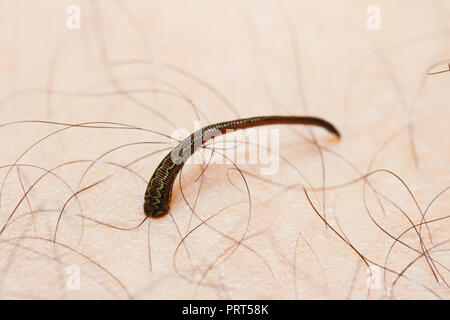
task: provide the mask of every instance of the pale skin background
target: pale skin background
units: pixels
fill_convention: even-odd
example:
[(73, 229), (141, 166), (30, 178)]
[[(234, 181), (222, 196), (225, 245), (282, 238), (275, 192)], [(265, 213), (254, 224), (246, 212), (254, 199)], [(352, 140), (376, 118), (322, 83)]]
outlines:
[[(251, 218), (244, 181), (230, 165), (213, 165), (194, 183), (203, 170), (200, 165), (187, 165), (182, 174), (183, 192), (198, 216), (205, 220), (216, 212), (224, 211), (193, 231), (177, 251), (181, 238), (200, 223), (184, 201), (177, 180), (169, 217), (148, 221), (133, 231), (114, 230), (91, 219), (123, 228), (132, 228), (144, 219), (142, 204), (146, 183), (165, 152), (141, 159), (123, 171), (112, 163), (124, 166), (167, 145), (154, 145), (143, 142), (169, 142), (168, 138), (140, 130), (74, 128), (61, 132), (34, 147), (16, 163), (41, 167), (13, 167), (3, 187), (0, 214), (2, 228), (15, 211), (0, 236), (0, 298), (203, 299), (448, 299), (449, 291), (448, 219), (450, 200), (448, 191), (441, 194), (426, 213), (427, 227), (407, 232), (385, 260), (394, 238), (421, 221), (421, 213), (407, 189), (391, 173), (379, 172), (368, 180), (379, 193), (385, 212), (381, 210), (375, 194), (361, 181), (321, 193), (319, 188), (342, 185), (376, 169), (390, 170), (405, 181), (423, 212), (434, 197), (450, 185), (449, 93), (450, 73), (426, 77), (427, 67), (449, 58), (450, 1), (55, 1), (5, 1), (1, 3), (0, 69), (1, 95), (0, 118), (2, 123), (24, 120), (47, 120), (74, 124), (95, 121), (118, 122), (170, 135), (177, 128), (192, 130), (196, 116), (191, 105), (199, 107), (204, 123), (257, 115), (282, 114), (314, 115), (331, 121), (343, 133), (340, 141), (318, 128), (312, 131), (322, 149), (311, 143), (311, 133), (306, 127), (280, 127), (280, 155), (290, 162), (281, 161), (277, 174), (260, 178), (245, 175), (251, 199)], [(31, 144), (65, 126), (22, 123), (0, 128), (1, 166), (12, 165)], [(81, 29), (68, 30), (66, 8), (73, 3), (81, 7)], [(367, 29), (367, 8), (374, 3), (382, 10), (380, 30)], [(367, 264), (319, 218), (307, 200), (302, 185), (319, 213), (368, 260)], [(54, 246), (52, 242), (59, 213), (75, 191), (114, 173), (112, 177), (71, 199), (64, 209)], [(91, 168), (77, 187), (90, 162), (116, 146), (136, 143), (111, 153)], [(77, 159), (55, 171), (38, 182), (15, 210), (25, 191), (47, 170)], [(240, 168), (257, 175), (259, 165), (244, 165)], [(389, 289), (397, 274), (408, 267), (404, 275)], [(10, 167), (1, 168), (2, 183)], [(429, 250), (427, 261), (422, 255), (423, 248)]]

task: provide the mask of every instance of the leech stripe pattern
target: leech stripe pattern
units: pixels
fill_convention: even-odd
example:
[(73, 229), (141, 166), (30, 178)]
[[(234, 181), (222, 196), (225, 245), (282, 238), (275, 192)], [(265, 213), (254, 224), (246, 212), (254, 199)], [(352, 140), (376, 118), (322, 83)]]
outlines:
[(182, 141), (170, 152), (166, 155), (155, 170), (148, 184), (144, 198), (144, 211), (147, 216), (154, 218), (163, 216), (168, 213), (174, 183), (178, 174), (189, 157), (193, 154), (209, 140), (219, 135), (225, 134), (229, 130), (237, 130), (260, 126), (271, 125), (288, 124), (309, 125), (321, 127), (340, 138), (340, 135), (337, 129), (330, 123), (322, 119), (314, 117), (298, 116), (259, 116), (257, 117), (245, 118), (208, 125), (196, 131)]

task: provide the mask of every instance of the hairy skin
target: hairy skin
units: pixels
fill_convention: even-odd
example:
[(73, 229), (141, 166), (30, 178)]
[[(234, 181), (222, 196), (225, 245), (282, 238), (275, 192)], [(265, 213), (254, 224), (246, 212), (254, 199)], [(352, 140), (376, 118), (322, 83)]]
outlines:
[[(74, 124), (95, 121), (118, 122), (170, 135), (179, 127), (193, 133), (196, 112), (211, 123), (264, 114), (297, 114), (325, 118), (338, 127), (342, 136), (338, 143), (320, 129), (280, 127), (280, 169), (275, 176), (259, 176), (259, 165), (241, 165), (247, 182), (232, 165), (211, 164), (202, 178), (203, 166), (186, 164), (181, 173), (182, 191), (178, 179), (173, 190), (170, 214), (163, 219), (148, 220), (133, 231), (103, 226), (100, 222), (124, 229), (135, 228), (144, 218), (142, 195), (155, 168), (173, 144), (151, 144), (147, 142), (174, 142), (166, 137), (141, 130), (71, 128), (53, 136), (36, 146), (16, 163), (39, 166), (48, 170), (71, 160), (100, 160), (96, 162), (75, 162), (52, 171), (72, 188), (50, 173), (31, 192), (26, 192), (45, 170), (23, 166), (10, 170), (1, 198), (0, 223), (11, 222), (0, 235), (0, 298), (109, 298), (163, 299), (167, 298), (294, 299), (327, 298), (331, 299), (448, 298), (450, 258), (448, 240), (450, 193), (443, 192), (427, 210), (424, 226), (422, 216), (432, 199), (449, 186), (449, 72), (423, 78), (428, 66), (448, 58), (449, 5), (444, 1), (429, 3), (421, 1), (377, 1), (382, 13), (381, 30), (370, 30), (366, 28), (367, 4), (360, 1), (284, 1), (282, 8), (274, 1), (231, 2), (227, 1), (110, 2), (104, 1), (80, 2), (82, 19), (80, 31), (65, 28), (66, 3), (54, 0), (35, 3), (4, 3), (1, 70), (2, 98), (0, 117), (2, 123), (20, 120), (49, 120)], [(64, 126), (40, 124), (18, 124), (0, 128), (1, 166), (10, 165), (34, 142)], [(351, 182), (376, 169), (390, 170), (403, 180), (415, 197), (417, 204), (401, 181), (387, 171), (376, 172), (365, 181)], [(327, 228), (307, 199), (303, 186), (318, 213), (331, 224)], [(364, 260), (332, 230), (337, 232), (368, 260)], [(395, 239), (414, 225), (411, 229), (389, 251)], [(157, 150), (163, 151), (133, 163), (137, 159)], [(88, 187), (115, 172), (107, 181)], [(73, 277), (80, 270), (80, 287)], [(425, 248), (431, 250), (427, 259), (422, 256)], [(108, 151), (122, 145), (128, 145), (103, 156)], [(406, 268), (405, 277), (395, 278)], [(2, 180), (9, 168), (2, 168)], [(323, 195), (322, 186), (331, 187)]]

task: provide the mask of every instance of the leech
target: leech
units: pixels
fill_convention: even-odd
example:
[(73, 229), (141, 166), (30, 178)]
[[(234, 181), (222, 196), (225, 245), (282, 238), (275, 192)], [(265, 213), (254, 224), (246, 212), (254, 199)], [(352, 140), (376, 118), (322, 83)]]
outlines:
[(170, 152), (162, 160), (154, 172), (149, 182), (145, 193), (144, 202), (144, 211), (147, 216), (152, 218), (164, 216), (168, 213), (174, 183), (177, 175), (191, 155), (193, 154), (209, 140), (215, 137), (226, 133), (232, 130), (237, 130), (266, 125), (289, 124), (295, 124), (319, 126), (325, 129), (340, 138), (340, 134), (332, 124), (320, 118), (299, 116), (259, 116), (212, 124), (204, 127), (196, 131), (182, 141)]

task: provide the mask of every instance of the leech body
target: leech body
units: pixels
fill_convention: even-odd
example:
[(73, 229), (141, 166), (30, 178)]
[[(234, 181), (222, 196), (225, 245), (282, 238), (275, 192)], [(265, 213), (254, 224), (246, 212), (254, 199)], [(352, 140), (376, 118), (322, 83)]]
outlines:
[(152, 217), (161, 217), (168, 213), (172, 190), (176, 177), (189, 157), (193, 154), (205, 143), (212, 138), (219, 135), (224, 134), (229, 130), (235, 130), (267, 125), (284, 124), (293, 124), (312, 125), (322, 127), (340, 138), (340, 135), (336, 128), (330, 123), (322, 119), (313, 117), (291, 116), (261, 116), (257, 117), (247, 118), (240, 119), (208, 125), (193, 133), (178, 144), (172, 151), (168, 153), (160, 163), (154, 172), (149, 182), (145, 193), (144, 202), (144, 211), (147, 216)]

